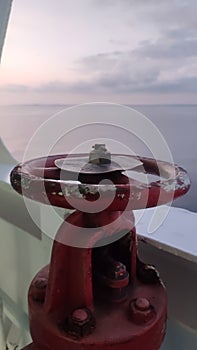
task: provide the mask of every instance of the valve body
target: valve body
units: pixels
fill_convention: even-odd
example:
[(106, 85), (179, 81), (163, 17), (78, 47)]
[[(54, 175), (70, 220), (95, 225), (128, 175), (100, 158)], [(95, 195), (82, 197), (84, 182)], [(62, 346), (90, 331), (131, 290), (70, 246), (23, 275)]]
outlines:
[[(135, 350), (139, 349), (148, 350), (159, 350), (165, 334), (167, 309), (167, 300), (165, 288), (161, 282), (157, 272), (153, 267), (140, 262), (137, 256), (136, 243), (136, 234), (134, 224), (134, 217), (132, 212), (113, 212), (113, 219), (108, 212), (98, 213), (95, 224), (98, 228), (86, 242), (90, 239), (88, 248), (79, 248), (65, 245), (65, 238), (67, 234), (74, 236), (76, 232), (75, 227), (86, 227), (95, 220), (91, 215), (76, 211), (69, 215), (58, 231), (53, 247), (51, 263), (40, 271), (35, 277), (30, 286), (28, 300), (29, 304), (30, 326), (33, 343), (23, 350), (63, 350), (67, 349), (72, 350), (85, 349), (106, 350), (110, 348), (114, 350)], [(102, 238), (104, 234), (102, 226), (107, 219), (113, 227), (110, 235), (121, 235), (119, 239), (110, 244), (102, 245)], [(73, 225), (73, 232), (65, 232), (68, 222)], [(121, 230), (117, 231), (117, 222)]]

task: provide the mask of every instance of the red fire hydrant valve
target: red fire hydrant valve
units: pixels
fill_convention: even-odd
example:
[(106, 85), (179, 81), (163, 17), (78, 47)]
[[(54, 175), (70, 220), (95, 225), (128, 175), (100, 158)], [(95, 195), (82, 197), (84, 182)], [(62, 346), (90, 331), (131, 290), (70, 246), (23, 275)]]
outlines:
[[(133, 210), (162, 204), (187, 192), (189, 188), (189, 181), (186, 172), (177, 166), (164, 162), (146, 158), (121, 155), (111, 155), (104, 145), (96, 145), (90, 154), (53, 156), (46, 158), (39, 158), (16, 166), (11, 173), (11, 183), (16, 191), (34, 200), (69, 209), (83, 208), (83, 210), (77, 209), (68, 216), (58, 230), (53, 246), (50, 265), (43, 268), (35, 277), (30, 285), (28, 297), (30, 328), (33, 342), (23, 350), (107, 350), (111, 349), (116, 350), (159, 350), (165, 335), (167, 312), (167, 300), (166, 291), (155, 268), (140, 261), (137, 254), (136, 234)], [(143, 171), (159, 176), (162, 171), (162, 177), (158, 181), (146, 184), (128, 178), (124, 170), (134, 169), (140, 173), (143, 166)], [(68, 245), (68, 237), (76, 243), (79, 232), (76, 228), (88, 229), (91, 233), (83, 236), (83, 246), (77, 247), (73, 244)], [(86, 203), (95, 203), (99, 199), (100, 210), (95, 213), (86, 211)], [(108, 200), (113, 188), (114, 196), (109, 204)], [(106, 243), (106, 236), (111, 240)], [(43, 194), (43, 186), (47, 192)], [(104, 179), (109, 181), (103, 184)]]

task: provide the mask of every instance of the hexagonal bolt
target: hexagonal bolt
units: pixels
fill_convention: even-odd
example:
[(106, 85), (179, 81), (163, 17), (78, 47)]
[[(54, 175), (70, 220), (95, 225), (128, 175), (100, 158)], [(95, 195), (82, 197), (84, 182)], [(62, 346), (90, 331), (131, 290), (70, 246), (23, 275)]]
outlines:
[(154, 266), (153, 265), (143, 264), (137, 270), (137, 276), (142, 283), (149, 284), (155, 284), (160, 282), (160, 277), (158, 272)]
[(149, 307), (151, 306), (149, 300), (145, 298), (137, 298), (135, 301), (135, 306), (138, 310), (143, 311), (145, 311), (151, 308)]
[(132, 300), (130, 304), (130, 314), (132, 321), (133, 321), (137, 324), (143, 324), (148, 322), (155, 316), (155, 312), (153, 307), (148, 299), (143, 297), (139, 297), (139, 298)]
[(128, 273), (126, 269), (126, 266), (122, 263), (118, 261), (116, 261), (112, 259), (108, 259), (107, 264), (108, 262), (107, 273), (107, 277), (116, 280), (120, 280), (124, 278), (128, 275)]
[(78, 323), (83, 323), (87, 321), (89, 317), (88, 311), (85, 309), (76, 309), (72, 314), (72, 321)]
[(114, 269), (114, 275), (115, 279), (120, 279), (124, 277), (127, 273), (126, 266), (120, 262), (117, 262), (117, 263)]
[(89, 335), (93, 330), (95, 327), (95, 320), (90, 310), (85, 308), (80, 308), (82, 309), (77, 309), (73, 311), (73, 313), (69, 316), (67, 324), (67, 330), (69, 334), (78, 338)]

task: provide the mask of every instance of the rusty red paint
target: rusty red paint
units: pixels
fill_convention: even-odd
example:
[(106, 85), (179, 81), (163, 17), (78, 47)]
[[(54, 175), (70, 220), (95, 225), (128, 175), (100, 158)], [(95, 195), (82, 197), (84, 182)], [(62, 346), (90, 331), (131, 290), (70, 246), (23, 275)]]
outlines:
[[(75, 195), (73, 189), (73, 183), (64, 185), (64, 181), (60, 181), (60, 170), (55, 165), (55, 160), (63, 158), (70, 155), (60, 155), (56, 156), (45, 157), (29, 161), (19, 165), (14, 168), (11, 174), (11, 181), (12, 185), (16, 191), (32, 199), (48, 204), (70, 209), (76, 208), (81, 204), (85, 205), (84, 199), (90, 201), (94, 201), (98, 199), (98, 192), (91, 193), (91, 190), (87, 190), (90, 184), (94, 187), (103, 179), (102, 175), (94, 175), (93, 180), (91, 175), (81, 174), (78, 178), (81, 183), (86, 185), (86, 192), (79, 194), (77, 183)], [(108, 211), (117, 210), (130, 210), (156, 206), (164, 204), (184, 194), (189, 190), (190, 184), (187, 174), (182, 168), (163, 161), (140, 157), (134, 157), (143, 163), (144, 170), (148, 173), (158, 175), (162, 172), (166, 175), (165, 179), (160, 180), (147, 184), (142, 183), (136, 180), (129, 179), (121, 171), (112, 173), (105, 174), (105, 178), (113, 181), (115, 188), (115, 197), (107, 209)], [(64, 180), (71, 180), (71, 173), (65, 171), (64, 176)], [(109, 191), (107, 191), (103, 197), (103, 207), (108, 198)], [(74, 196), (72, 204), (68, 201), (70, 196)], [(67, 193), (61, 193), (66, 185)], [(47, 196), (42, 192), (45, 188)], [(70, 186), (72, 190), (68, 196)], [(80, 155), (71, 155), (74, 157)]]
[[(147, 186), (135, 180), (129, 182), (128, 178), (120, 172), (105, 174), (113, 183), (116, 189), (114, 200), (105, 210), (95, 214), (88, 214), (77, 210), (66, 218), (57, 233), (53, 246), (50, 265), (42, 269), (35, 277), (30, 286), (28, 298), (30, 321), (30, 326), (33, 343), (22, 350), (109, 350), (109, 346), (112, 350), (159, 350), (165, 334), (167, 311), (167, 298), (165, 289), (154, 269), (140, 262), (137, 255), (136, 233), (132, 208), (142, 208), (162, 204), (187, 192), (189, 188), (189, 182), (185, 171), (177, 167), (164, 162), (136, 157), (143, 163), (145, 170), (149, 173), (159, 174), (159, 168), (175, 170), (175, 176), (171, 181), (155, 182)], [(65, 208), (72, 208), (67, 197), (63, 195), (60, 181), (60, 171), (56, 168), (54, 163), (56, 159), (66, 157), (62, 155), (37, 159), (15, 167), (11, 174), (11, 181), (13, 186), (19, 193), (36, 200)], [(128, 233), (116, 242), (106, 246), (102, 246), (101, 242), (106, 233), (103, 227), (110, 223), (110, 236), (121, 230)], [(83, 246), (88, 248), (79, 248), (67, 245), (68, 240), (77, 240), (80, 228), (96, 228), (91, 235), (84, 236)], [(79, 177), (82, 184), (97, 185), (102, 179), (102, 175), (91, 176), (86, 174)], [(84, 200), (93, 201), (97, 199), (97, 195), (86, 191), (81, 193), (81, 198), (75, 198), (75, 205)], [(47, 198), (43, 193), (42, 189), (43, 183), (47, 193)], [(64, 174), (69, 179), (71, 174)], [(106, 204), (104, 195), (103, 204)], [(67, 223), (71, 224), (69, 229)], [(106, 190), (106, 199), (108, 195)]]
[[(127, 269), (131, 275), (125, 290), (124, 298), (120, 298), (118, 304), (113, 297), (113, 285), (107, 291), (98, 278), (95, 282), (94, 270), (98, 267), (93, 264), (94, 244), (102, 237), (102, 233), (96, 234), (91, 237), (90, 248), (81, 248), (69, 247), (64, 244), (66, 232), (63, 224), (57, 234), (58, 241), (54, 242), (50, 267), (43, 268), (32, 282), (29, 291), (29, 306), (31, 334), (34, 342), (32, 350), (52, 350), (56, 349), (61, 350), (66, 348), (91, 350), (93, 345), (96, 350), (106, 350), (109, 345), (115, 350), (126, 350), (131, 349), (158, 350), (165, 334), (165, 328), (167, 304), (166, 292), (161, 283), (145, 284), (139, 281), (132, 269), (132, 255), (128, 248), (129, 265)], [(45, 299), (41, 302), (35, 300), (33, 296), (35, 285), (39, 285), (41, 280), (48, 280)], [(66, 219), (78, 225), (85, 225), (87, 217), (82, 213), (76, 212)], [(124, 217), (121, 223), (122, 227), (129, 229), (130, 225)], [(138, 309), (147, 306), (147, 299), (151, 304), (151, 308), (143, 311)], [(107, 221), (105, 212), (100, 215), (99, 220)], [(134, 255), (136, 259), (136, 250), (135, 241), (132, 240)], [(91, 317), (87, 316), (87, 310), (89, 310)], [(73, 322), (73, 317), (79, 320)], [(75, 234), (74, 230), (68, 234)], [(121, 213), (116, 212), (116, 217)], [(132, 235), (136, 236), (134, 231)]]

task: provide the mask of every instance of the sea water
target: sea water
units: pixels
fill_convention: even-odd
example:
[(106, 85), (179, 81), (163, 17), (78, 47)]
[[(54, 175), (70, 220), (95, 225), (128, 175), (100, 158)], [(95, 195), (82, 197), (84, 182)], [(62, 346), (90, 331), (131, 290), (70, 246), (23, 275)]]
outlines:
[[(176, 200), (175, 205), (193, 211), (197, 212), (197, 157), (196, 153), (197, 149), (197, 105), (142, 105), (140, 106), (130, 106), (142, 113), (154, 123), (163, 135), (171, 151), (174, 161), (187, 170), (191, 179), (192, 185), (191, 189), (188, 194), (180, 199)], [(0, 111), (1, 131), (0, 135), (6, 146), (17, 160), (22, 160), (24, 150), (27, 145), (29, 140), (39, 126), (43, 123), (50, 117), (68, 106), (52, 105), (19, 105), (15, 106), (0, 106)]]

